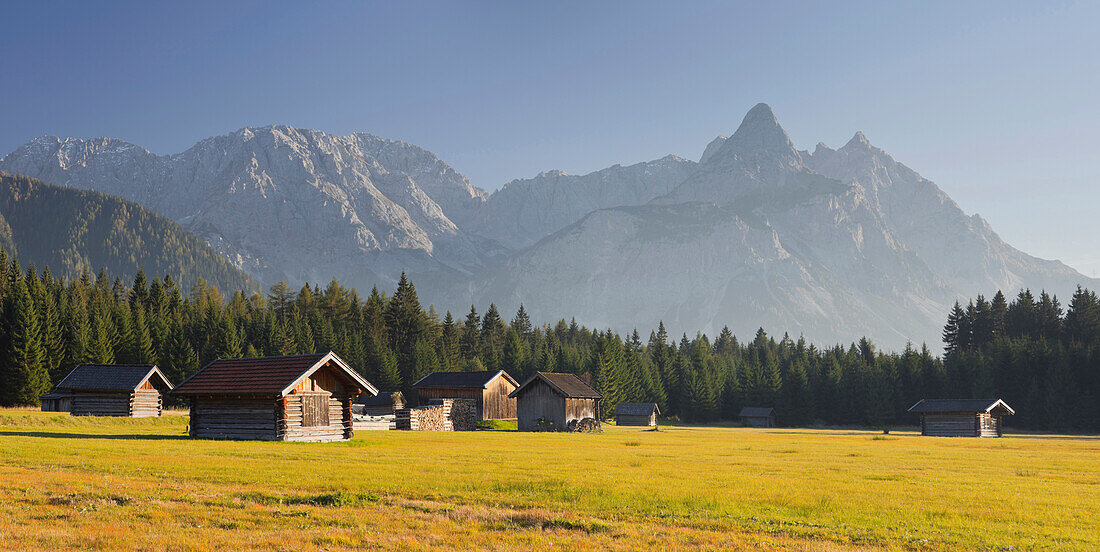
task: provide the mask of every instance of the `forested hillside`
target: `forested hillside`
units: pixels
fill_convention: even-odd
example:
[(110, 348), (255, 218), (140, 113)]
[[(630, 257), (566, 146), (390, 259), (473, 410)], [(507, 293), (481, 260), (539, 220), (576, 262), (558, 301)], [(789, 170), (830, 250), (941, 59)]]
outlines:
[(152, 273), (171, 276), (186, 291), (201, 278), (223, 290), (257, 289), (250, 278), (207, 244), (181, 228), (175, 223), (135, 203), (97, 192), (50, 185), (25, 176), (0, 173), (0, 245), (10, 252), (15, 252), (23, 264), (51, 267), (55, 276), (67, 279), (78, 279), (84, 271), (92, 273), (105, 268), (110, 276), (130, 281), (142, 267)]
[(1094, 293), (1080, 290), (1064, 315), (1053, 296), (1030, 302), (1026, 291), (1010, 306), (999, 293), (991, 304), (980, 297), (970, 308), (958, 308), (948, 325), (946, 362), (934, 357), (926, 347), (888, 354), (877, 351), (870, 341), (819, 349), (801, 339), (775, 339), (759, 330), (751, 341), (741, 342), (725, 328), (714, 340), (705, 335), (672, 337), (660, 326), (645, 338), (636, 331), (626, 337), (562, 320), (553, 325), (535, 325), (522, 307), (509, 321), (491, 303), (482, 315), (474, 307), (464, 316), (442, 315), (420, 305), (414, 285), (403, 277), (392, 296), (375, 289), (365, 300), (333, 279), (324, 289), (307, 285), (295, 292), (282, 282), (263, 294), (236, 291), (226, 299), (217, 288), (200, 282), (186, 295), (170, 276), (149, 281), (141, 271), (128, 286), (102, 275), (68, 282), (48, 272), (25, 271), (1, 252), (0, 297), (2, 301), (0, 399), (4, 404), (32, 404), (78, 362), (157, 363), (177, 384), (214, 358), (336, 351), (380, 389), (411, 391), (410, 384), (431, 371), (504, 369), (521, 381), (536, 371), (572, 372), (587, 378), (605, 395), (604, 413), (623, 401), (658, 401), (663, 413), (696, 423), (735, 418), (742, 406), (775, 406), (784, 425), (819, 423), (882, 426), (917, 422), (905, 410), (922, 397), (1003, 397), (1019, 411), (1009, 425), (1041, 429), (1099, 430), (1096, 395), (1100, 344), (1100, 306)]

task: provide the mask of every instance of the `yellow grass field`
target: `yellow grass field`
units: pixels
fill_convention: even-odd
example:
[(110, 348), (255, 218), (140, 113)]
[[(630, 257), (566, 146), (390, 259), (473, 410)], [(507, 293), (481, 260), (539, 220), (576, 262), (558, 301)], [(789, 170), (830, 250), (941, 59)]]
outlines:
[(0, 550), (525, 550), (1100, 550), (1100, 438), (1014, 435), (1001, 439), (950, 439), (850, 431), (674, 427), (655, 432), (611, 427), (603, 434), (575, 435), (484, 431), (464, 433), (361, 432), (352, 442), (327, 444), (194, 441), (185, 437), (186, 415), (142, 420), (80, 418), (22, 410), (0, 410)]

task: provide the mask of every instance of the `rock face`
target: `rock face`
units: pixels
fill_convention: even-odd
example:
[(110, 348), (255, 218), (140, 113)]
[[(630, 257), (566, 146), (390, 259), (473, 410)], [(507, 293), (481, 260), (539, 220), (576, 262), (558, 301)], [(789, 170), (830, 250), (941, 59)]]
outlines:
[(216, 247), (241, 267), (269, 283), (285, 278), (292, 282), (326, 281), (334, 276), (358, 286), (392, 283), (403, 268), (428, 278), (437, 273), (460, 273), (479, 266), (496, 248), (461, 233), (449, 213), (467, 217), (484, 201), (486, 194), (432, 154), (416, 146), (363, 134), (340, 136), (283, 126), (242, 129), (232, 134), (205, 139), (183, 153), (161, 157), (132, 144), (112, 139), (75, 140), (46, 137), (35, 139), (5, 157), (0, 167), (61, 185), (92, 189), (136, 201), (174, 220)]
[(513, 249), (523, 248), (576, 221), (596, 209), (643, 204), (666, 194), (687, 177), (695, 167), (696, 163), (670, 155), (657, 160), (624, 167), (619, 165), (581, 176), (567, 174), (561, 171), (544, 172), (531, 179), (512, 181), (491, 195), (486, 203), (478, 212), (470, 227), (475, 232), (498, 241)]
[(423, 300), (453, 311), (494, 302), (506, 313), (523, 303), (535, 319), (549, 321), (571, 316), (588, 325), (623, 330), (652, 328), (661, 320), (674, 332), (715, 332), (727, 324), (739, 335), (750, 335), (760, 326), (772, 333), (802, 334), (816, 343), (850, 342), (866, 334), (886, 348), (902, 347), (908, 339), (936, 346), (948, 310), (955, 300), (1024, 287), (1067, 294), (1077, 285), (1100, 286), (1060, 263), (1033, 258), (1004, 243), (981, 217), (966, 215), (940, 188), (870, 144), (860, 132), (838, 151), (821, 144), (813, 152), (797, 151), (768, 105), (753, 106), (732, 136), (713, 139), (697, 163), (673, 156), (625, 167), (617, 165), (581, 177), (553, 171), (511, 182), (489, 196), (426, 149), (366, 134), (340, 136), (283, 126), (244, 129), (202, 141), (183, 153), (161, 157), (120, 140), (37, 138), (0, 160), (0, 169), (68, 186), (94, 189), (134, 200), (176, 220), (263, 281), (324, 281), (334, 276), (354, 286), (391, 285), (403, 268), (410, 272)]

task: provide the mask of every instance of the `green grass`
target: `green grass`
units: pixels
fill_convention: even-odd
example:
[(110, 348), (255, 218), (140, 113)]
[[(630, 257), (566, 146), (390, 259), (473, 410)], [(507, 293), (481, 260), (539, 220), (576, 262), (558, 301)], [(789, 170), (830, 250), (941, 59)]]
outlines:
[(364, 432), (351, 442), (326, 444), (194, 441), (185, 437), (186, 416), (136, 420), (73, 418), (59, 414), (0, 410), (0, 550), (98, 549), (175, 550), (240, 549), (265, 550), (439, 549), (542, 550), (727, 549), (742, 550), (1100, 550), (1100, 438), (1026, 435), (987, 440), (923, 438), (908, 432), (892, 432), (888, 439), (873, 431), (665, 427), (658, 432), (606, 426), (604, 434), (555, 434), (488, 431), (460, 433)]

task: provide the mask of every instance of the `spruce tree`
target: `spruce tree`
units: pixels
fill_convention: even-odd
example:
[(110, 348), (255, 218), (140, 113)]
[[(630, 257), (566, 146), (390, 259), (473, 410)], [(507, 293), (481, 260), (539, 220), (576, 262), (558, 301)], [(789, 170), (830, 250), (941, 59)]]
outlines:
[(7, 348), (3, 353), (4, 375), (3, 402), (8, 405), (31, 405), (38, 404), (40, 396), (50, 390), (50, 378), (45, 363), (45, 353), (42, 348), (39, 324), (39, 315), (33, 300), (23, 280), (18, 280), (7, 291), (4, 304), (3, 328), (7, 336)]

